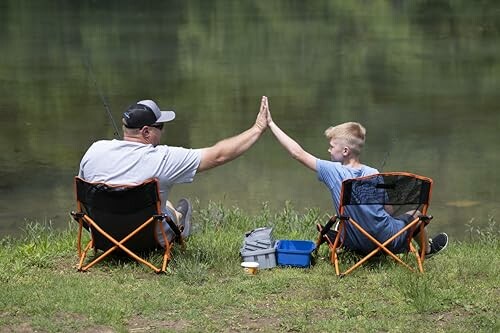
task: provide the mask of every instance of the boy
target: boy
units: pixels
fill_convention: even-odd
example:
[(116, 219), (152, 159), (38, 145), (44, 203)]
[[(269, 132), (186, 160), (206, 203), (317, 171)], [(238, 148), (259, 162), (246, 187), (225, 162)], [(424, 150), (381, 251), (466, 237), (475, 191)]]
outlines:
[[(329, 150), (331, 161), (324, 160), (317, 158), (306, 151), (295, 141), (279, 128), (272, 120), (266, 97), (264, 106), (267, 110), (268, 126), (282, 146), (289, 152), (292, 157), (310, 169), (316, 172), (319, 180), (325, 184), (331, 193), (334, 206), (339, 207), (342, 180), (377, 174), (378, 170), (361, 163), (359, 157), (365, 142), (366, 130), (361, 124), (354, 122), (348, 122), (326, 129), (325, 134), (329, 141)], [(417, 211), (407, 213), (398, 218), (393, 217), (380, 205), (366, 205), (350, 212), (351, 217), (380, 242), (384, 242), (400, 230), (412, 220)], [(348, 249), (364, 254), (368, 253), (375, 248), (374, 244), (358, 231), (352, 227), (348, 237), (343, 238), (343, 245)], [(427, 258), (445, 249), (448, 243), (448, 236), (443, 232), (428, 240), (430, 245), (426, 247)], [(393, 241), (389, 249), (396, 253), (404, 252), (408, 249), (403, 235)], [(428, 239), (426, 230), (423, 239)], [(414, 239), (418, 241), (420, 237)]]

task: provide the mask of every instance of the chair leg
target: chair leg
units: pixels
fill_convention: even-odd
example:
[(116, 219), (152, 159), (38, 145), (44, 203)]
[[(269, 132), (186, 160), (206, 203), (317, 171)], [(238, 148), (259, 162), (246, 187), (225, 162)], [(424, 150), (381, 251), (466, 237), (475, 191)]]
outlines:
[(149, 262), (145, 260), (121, 244), (128, 240), (129, 239), (125, 239), (123, 240), (117, 243), (117, 244), (106, 251), (97, 258), (83, 268), (84, 271), (88, 269), (96, 264), (101, 261), (112, 252), (118, 248), (119, 248), (125, 252), (131, 257), (137, 261), (147, 266), (157, 273), (160, 273), (162, 270), (158, 268)]
[(333, 244), (331, 248), (331, 261), (333, 262), (335, 269), (336, 275), (340, 277), (344, 275), (340, 272), (340, 271), (338, 255), (337, 250), (340, 244), (340, 238), (342, 233), (344, 229), (344, 224), (342, 220), (340, 220), (340, 222), (337, 235), (336, 236)]
[(94, 241), (90, 240), (83, 251), (79, 254), (79, 258), (78, 271), (84, 271), (88, 270), (86, 269), (83, 267), (82, 267), (88, 251), (92, 246)]
[(173, 244), (169, 242), (168, 241), (165, 245), (165, 249), (163, 257), (162, 268), (162, 272), (166, 272), (166, 269), (171, 259), (171, 253), (173, 246)]
[(164, 252), (162, 261), (162, 265), (161, 272), (166, 272), (166, 269), (169, 262), (171, 258), (171, 255), (172, 245), (168, 239), (168, 238), (164, 229), (161, 224), (161, 219), (157, 219), (156, 222), (157, 224), (157, 228), (160, 228), (162, 235), (164, 243)]
[(417, 263), (418, 268), (420, 273), (424, 273), (423, 262), (423, 260), (422, 260), (419, 252), (411, 242), (410, 244), (410, 252), (412, 252), (414, 256), (415, 255)]
[(170, 257), (169, 250), (167, 249), (165, 249), (162, 262), (162, 267), (161, 272), (166, 272), (166, 270), (169, 260), (170, 262)]
[(81, 246), (82, 231), (83, 227), (82, 228), (82, 223), (81, 221), (77, 221), (79, 222), (79, 225), (77, 237), (77, 252), (79, 257), (80, 257), (82, 253)]
[(93, 241), (92, 239), (88, 242), (83, 251), (82, 250), (82, 232), (84, 220), (84, 214), (82, 213), (70, 212), (73, 217), (78, 223), (79, 224), (77, 236), (77, 253), (79, 258), (79, 262), (77, 266), (78, 271), (85, 271), (82, 267), (85, 259), (87, 255), (88, 251), (92, 246), (93, 245)]
[(316, 256), (320, 246), (327, 240), (329, 240), (330, 239), (326, 236), (331, 229), (331, 228), (335, 223), (337, 221), (338, 217), (337, 215), (333, 215), (325, 225), (324, 228), (322, 225), (318, 223), (316, 227), (319, 232), (318, 238), (317, 238), (316, 242), (316, 246), (314, 252)]
[[(349, 218), (349, 222), (374, 243), (378, 247), (371, 252), (344, 272), (340, 273), (338, 269), (338, 264), (336, 264), (336, 271), (337, 275), (343, 276), (348, 274), (360, 266), (372, 257), (381, 250), (383, 251), (393, 259), (397, 262), (411, 271), (415, 272), (415, 269), (411, 267), (392, 252), (385, 247), (404, 232), (409, 229), (418, 222), (418, 218), (409, 224), (395, 235), (388, 239), (383, 244), (377, 241), (374, 237), (369, 234), (362, 228), (353, 220)], [(418, 258), (417, 260), (420, 272), (423, 272), (422, 262)]]
[(106, 232), (96, 224), (93, 220), (86, 216), (84, 218), (95, 230), (104, 236), (110, 241), (116, 245), (110, 248), (90, 263), (80, 269), (83, 271), (85, 271), (102, 260), (112, 252), (118, 248), (122, 250), (135, 260), (149, 267), (154, 271), (158, 273), (162, 272), (162, 269), (155, 266), (149, 262), (143, 259), (130, 250), (125, 246), (123, 244), (146, 226), (154, 221), (154, 218), (151, 218), (144, 223), (127, 236), (120, 241), (118, 241)]

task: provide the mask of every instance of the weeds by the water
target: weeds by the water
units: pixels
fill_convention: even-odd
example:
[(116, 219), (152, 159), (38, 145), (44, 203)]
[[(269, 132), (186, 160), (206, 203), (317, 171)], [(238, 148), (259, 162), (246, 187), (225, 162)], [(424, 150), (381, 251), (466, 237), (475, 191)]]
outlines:
[[(0, 331), (16, 331), (17, 326), (26, 331), (114, 331), (118, 332), (205, 331), (323, 332), (338, 331), (401, 331), (418, 329), (424, 331), (489, 332), (498, 330), (500, 245), (494, 218), (490, 218), (490, 226), (479, 231), (471, 227), (474, 240), (469, 242), (452, 242), (444, 253), (425, 262), (426, 273), (422, 275), (409, 272), (385, 257), (378, 257), (343, 279), (337, 279), (327, 257), (327, 246), (321, 248), (315, 266), (309, 269), (285, 268), (262, 270), (255, 276), (247, 276), (241, 271), (239, 253), (244, 233), (257, 227), (270, 226), (276, 239), (316, 239), (316, 222), (325, 222), (328, 217), (316, 210), (298, 211), (288, 204), (280, 211), (272, 212), (264, 203), (259, 214), (249, 215), (235, 207), (227, 208), (217, 203), (211, 203), (206, 207), (193, 213), (193, 222), (195, 227), (184, 251), (177, 247), (167, 275), (155, 275), (146, 267), (124, 258), (107, 259), (86, 273), (76, 273), (76, 224), (72, 221), (65, 230), (54, 230), (49, 223), (32, 223), (27, 226), (23, 237), (19, 239), (6, 238), (0, 241)], [(343, 259), (349, 263), (356, 259), (345, 253)], [(151, 254), (151, 260), (161, 261), (160, 254)]]
[(475, 218), (471, 218), (466, 225), (471, 241), (477, 240), (481, 240), (488, 241), (496, 239), (500, 236), (500, 229), (497, 225), (496, 221), (493, 215), (488, 215), (488, 222), (485, 227), (478, 227), (475, 222)]

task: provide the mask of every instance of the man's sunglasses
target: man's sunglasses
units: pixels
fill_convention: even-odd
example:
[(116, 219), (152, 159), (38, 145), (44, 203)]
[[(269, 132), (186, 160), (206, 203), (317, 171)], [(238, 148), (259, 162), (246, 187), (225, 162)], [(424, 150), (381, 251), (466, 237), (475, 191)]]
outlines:
[(163, 123), (158, 123), (160, 124), (155, 124), (149, 125), (149, 127), (153, 127), (158, 129), (161, 130), (163, 129), (164, 125)]

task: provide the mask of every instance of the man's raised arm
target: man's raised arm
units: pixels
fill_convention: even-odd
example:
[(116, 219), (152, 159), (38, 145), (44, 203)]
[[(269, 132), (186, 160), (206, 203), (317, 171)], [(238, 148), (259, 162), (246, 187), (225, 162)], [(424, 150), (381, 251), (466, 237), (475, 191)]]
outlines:
[(268, 103), (266, 98), (262, 97), (260, 109), (256, 119), (255, 123), (252, 127), (236, 136), (221, 140), (213, 146), (202, 149), (201, 161), (197, 171), (200, 172), (207, 170), (226, 163), (238, 157), (247, 151), (260, 137), (267, 127), (267, 111), (264, 102)]

